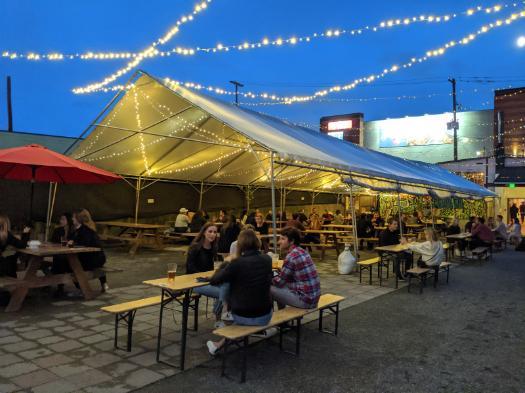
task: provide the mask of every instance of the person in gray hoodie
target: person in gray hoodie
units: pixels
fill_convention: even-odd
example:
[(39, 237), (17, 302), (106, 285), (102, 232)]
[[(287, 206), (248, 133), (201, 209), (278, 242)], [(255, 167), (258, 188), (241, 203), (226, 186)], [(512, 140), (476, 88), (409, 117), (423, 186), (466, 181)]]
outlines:
[[(419, 243), (408, 243), (409, 249), (421, 255), (421, 260), (425, 267), (435, 267), (440, 265), (443, 261), (445, 257), (444, 249), (442, 243), (439, 239), (436, 231), (429, 227), (424, 230), (426, 241)], [(403, 238), (401, 243), (407, 244), (405, 239)]]

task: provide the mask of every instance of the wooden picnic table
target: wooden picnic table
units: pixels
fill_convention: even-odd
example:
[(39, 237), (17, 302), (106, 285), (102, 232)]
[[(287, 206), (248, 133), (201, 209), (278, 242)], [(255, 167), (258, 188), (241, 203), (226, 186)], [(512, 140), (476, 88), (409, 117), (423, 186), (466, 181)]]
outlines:
[[(78, 282), (85, 299), (89, 300), (94, 298), (94, 294), (90, 287), (87, 276), (78, 258), (78, 254), (83, 253), (100, 251), (100, 248), (76, 246), (72, 247), (62, 246), (58, 244), (45, 243), (38, 247), (34, 248), (17, 249), (17, 251), (30, 257), (27, 268), (18, 279), (7, 277), (1, 277), (0, 280), (7, 289), (11, 290), (11, 299), (5, 310), (7, 312), (11, 312), (20, 310), (27, 295), (30, 288), (46, 287), (61, 284), (70, 283), (72, 280), (72, 275)], [(59, 274), (41, 277), (37, 277), (36, 273), (40, 268), (45, 257), (57, 256), (62, 255), (66, 256), (70, 267), (73, 273)]]
[[(191, 291), (196, 288), (209, 285), (209, 282), (201, 282), (197, 281), (197, 277), (211, 277), (215, 271), (212, 271), (176, 276), (173, 281), (168, 281), (167, 277), (151, 280), (144, 281), (143, 283), (154, 287), (160, 288), (161, 292), (161, 297), (159, 321), (159, 327), (157, 339), (156, 358), (157, 362), (166, 364), (173, 367), (177, 367), (160, 359), (160, 350), (162, 333), (163, 313), (166, 306), (175, 301), (182, 305), (182, 312), (181, 335), (179, 368), (184, 371), (188, 319)], [(183, 294), (183, 300), (176, 299)]]
[[(168, 228), (168, 225), (154, 224), (131, 223), (119, 221), (102, 221), (96, 223), (104, 226), (104, 228), (100, 238), (104, 240), (111, 239), (119, 240), (132, 243), (129, 252), (133, 256), (135, 255), (140, 247), (144, 245), (144, 236), (153, 236), (155, 239), (155, 247), (159, 249), (163, 247), (162, 236), (161, 230)], [(109, 228), (112, 227), (120, 228), (120, 231), (118, 235), (109, 235)]]

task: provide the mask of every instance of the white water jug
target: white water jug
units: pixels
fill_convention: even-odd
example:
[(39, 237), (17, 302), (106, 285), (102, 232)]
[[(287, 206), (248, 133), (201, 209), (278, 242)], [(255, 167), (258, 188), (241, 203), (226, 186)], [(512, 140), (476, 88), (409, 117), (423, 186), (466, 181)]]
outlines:
[(350, 244), (345, 244), (345, 248), (343, 252), (339, 255), (338, 260), (338, 268), (339, 274), (350, 274), (354, 268), (356, 263), (356, 259), (355, 258), (352, 254), (350, 250)]

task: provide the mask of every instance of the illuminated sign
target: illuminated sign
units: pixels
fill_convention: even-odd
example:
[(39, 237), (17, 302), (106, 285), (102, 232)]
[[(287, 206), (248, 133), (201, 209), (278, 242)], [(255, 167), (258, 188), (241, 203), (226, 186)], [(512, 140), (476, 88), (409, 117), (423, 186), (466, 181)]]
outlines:
[(335, 138), (343, 140), (344, 136), (344, 131), (337, 131), (333, 132), (329, 132), (326, 134), (332, 137), (336, 137)]
[(508, 187), (511, 188), (515, 188), (516, 186), (516, 184), (514, 183), (508, 183)]
[(444, 114), (423, 116), (417, 117), (410, 117), (380, 121), (376, 122), (380, 135), (380, 147), (384, 148), (395, 147), (434, 145), (453, 143), (453, 131), (448, 129), (447, 124), (452, 116), (449, 112)]
[(327, 127), (328, 131), (332, 131), (343, 130), (351, 129), (353, 124), (351, 120), (342, 120), (338, 121), (332, 121), (328, 122)]

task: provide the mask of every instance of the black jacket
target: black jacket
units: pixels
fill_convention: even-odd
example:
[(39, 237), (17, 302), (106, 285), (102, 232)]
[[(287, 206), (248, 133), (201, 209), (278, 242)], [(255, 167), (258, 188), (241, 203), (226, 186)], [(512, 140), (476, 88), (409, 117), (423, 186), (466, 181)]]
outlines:
[(236, 223), (235, 223), (227, 227), (224, 226), (221, 228), (218, 248), (220, 253), (229, 253), (231, 244), (232, 243), (237, 240), (238, 236), (240, 232), (240, 226)]
[(191, 246), (188, 252), (186, 263), (186, 273), (190, 274), (209, 271), (214, 269), (214, 257), (215, 257), (213, 249), (207, 249), (203, 247), (198, 247), (197, 245)]
[(0, 243), (0, 257), (7, 247), (10, 246), (21, 249), (27, 247), (27, 243), (29, 239), (29, 233), (23, 233), (20, 240), (16, 237), (10, 232), (8, 232), (8, 235), (5, 243)]
[(205, 218), (201, 216), (194, 215), (189, 225), (190, 231), (193, 232), (199, 232), (206, 222), (207, 222)]
[(458, 234), (462, 231), (461, 230), (459, 226), (460, 225), (450, 225), (447, 229), (447, 235), (453, 235)]
[(66, 235), (65, 231), (65, 227), (58, 227), (54, 229), (54, 230), (51, 237), (51, 242), (54, 243), (61, 243), (62, 237), (65, 236), (68, 241), (72, 238), (72, 233), (71, 229), (67, 235)]
[(399, 234), (398, 230), (393, 232), (387, 228), (381, 232), (379, 239), (379, 246), (384, 246), (395, 245), (400, 243)]
[(272, 309), (272, 301), (270, 290), (272, 279), (272, 261), (269, 256), (262, 254), (258, 251), (250, 251), (230, 263), (223, 269), (217, 271), (211, 279), (210, 285), (218, 285), (226, 282), (230, 283), (230, 305), (234, 314), (244, 317), (249, 318), (259, 317), (268, 314)]
[(365, 218), (366, 219), (358, 219), (357, 222), (357, 236), (360, 237), (366, 238), (367, 237), (371, 237), (372, 234), (374, 230), (374, 228), (371, 222)]
[[(100, 248), (102, 249), (102, 245), (98, 234), (90, 228), (84, 225), (82, 225), (72, 233), (71, 238), (76, 246), (93, 247)], [(84, 269), (89, 270), (102, 267), (106, 261), (106, 257), (104, 251), (102, 250), (98, 252), (80, 253), (79, 252), (78, 257)]]

